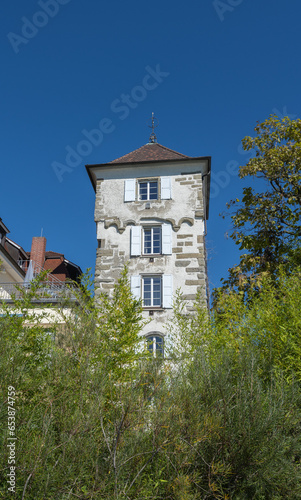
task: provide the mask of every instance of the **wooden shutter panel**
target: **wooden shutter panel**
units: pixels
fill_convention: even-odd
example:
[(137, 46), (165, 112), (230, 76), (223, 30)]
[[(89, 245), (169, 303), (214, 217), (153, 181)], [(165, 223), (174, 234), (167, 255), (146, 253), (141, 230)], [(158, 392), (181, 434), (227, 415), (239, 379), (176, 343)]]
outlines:
[(162, 254), (172, 254), (172, 228), (171, 224), (162, 224)]
[(163, 308), (172, 308), (172, 304), (173, 286), (173, 276), (171, 275), (163, 275)]
[(131, 256), (137, 256), (141, 255), (141, 226), (132, 226), (131, 229)]
[(141, 279), (139, 275), (137, 276), (131, 276), (130, 280), (131, 288), (132, 295), (133, 295), (135, 299), (140, 300), (141, 296)]
[(124, 201), (126, 202), (135, 201), (135, 191), (136, 183), (135, 179), (126, 179), (125, 182)]
[(171, 178), (169, 177), (161, 177), (161, 199), (171, 199)]

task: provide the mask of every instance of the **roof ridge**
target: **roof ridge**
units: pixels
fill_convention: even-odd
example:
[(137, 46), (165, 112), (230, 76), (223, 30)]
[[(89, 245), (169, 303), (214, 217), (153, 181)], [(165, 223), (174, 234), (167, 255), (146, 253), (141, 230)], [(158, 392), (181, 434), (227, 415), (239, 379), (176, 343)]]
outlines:
[(110, 162), (110, 164), (133, 163), (137, 163), (147, 161), (159, 161), (167, 160), (188, 159), (192, 158), (188, 156), (166, 147), (158, 143), (148, 143)]
[(46, 252), (45, 250), (45, 255), (50, 254), (64, 256), (64, 255), (63, 253), (55, 252), (51, 250), (47, 250)]

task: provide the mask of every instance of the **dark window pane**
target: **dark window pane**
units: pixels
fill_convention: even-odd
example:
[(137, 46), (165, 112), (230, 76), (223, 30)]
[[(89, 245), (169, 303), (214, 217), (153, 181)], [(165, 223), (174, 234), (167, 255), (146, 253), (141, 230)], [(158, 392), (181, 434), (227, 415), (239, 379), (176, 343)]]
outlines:
[(149, 185), (149, 189), (150, 193), (149, 194), (149, 198), (150, 200), (159, 198), (158, 197), (158, 185), (157, 181), (153, 182), (150, 182)]
[(153, 253), (156, 254), (160, 254), (161, 252), (161, 247), (160, 242), (154, 242)]
[(161, 278), (153, 278), (153, 305), (156, 306), (160, 306), (161, 304)]
[(144, 288), (148, 287), (150, 291), (150, 287), (152, 278), (148, 277), (145, 277), (144, 280)]
[(161, 253), (161, 228), (157, 227), (159, 228), (153, 228), (153, 253)]
[(153, 304), (151, 304), (151, 299), (150, 294), (148, 297), (145, 293), (144, 300), (144, 305), (145, 307), (149, 307)]
[(142, 200), (146, 200), (148, 199), (147, 194), (148, 183), (146, 182), (142, 182), (140, 183), (139, 184), (139, 199)]
[(147, 339), (147, 348), (150, 353), (153, 353), (154, 349), (154, 344), (153, 337), (151, 337)]
[(153, 278), (154, 288), (154, 290), (158, 290), (162, 287), (160, 286), (161, 284), (161, 278), (159, 277), (155, 277), (157, 278)]
[(159, 337), (160, 336), (155, 336), (156, 346), (156, 353), (161, 355), (162, 357), (164, 353), (163, 344), (163, 338)]
[(146, 254), (150, 254), (151, 252), (151, 231), (150, 229), (146, 229), (145, 231), (144, 229), (144, 253)]
[(157, 357), (163, 357), (164, 355), (164, 342), (163, 338), (157, 335), (149, 335), (146, 340), (147, 344), (147, 348), (150, 353), (155, 355)]
[(143, 298), (144, 306), (147, 307), (151, 306), (151, 278), (144, 278), (144, 291)]

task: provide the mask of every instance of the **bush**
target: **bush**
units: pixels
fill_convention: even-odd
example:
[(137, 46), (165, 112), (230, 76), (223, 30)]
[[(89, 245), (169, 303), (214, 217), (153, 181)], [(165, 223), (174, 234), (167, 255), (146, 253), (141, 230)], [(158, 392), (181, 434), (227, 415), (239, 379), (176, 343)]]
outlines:
[(125, 270), (111, 298), (102, 295), (96, 302), (85, 286), (78, 290), (77, 306), (63, 303), (61, 313), (65, 318), (64, 329), (54, 324), (55, 342), (45, 332), (31, 302), (35, 290), (12, 308), (3, 307), (0, 323), (0, 383), (4, 398), (0, 415), (3, 431), (1, 438), (0, 498), (8, 498), (8, 463), (7, 386), (16, 387), (16, 493), (12, 498), (32, 500), (59, 500), (68, 498), (121, 500), (264, 499), (301, 499), (300, 457), (300, 427), (301, 415), (299, 358), (300, 292), (298, 271), (294, 276), (281, 278), (277, 291), (267, 281), (248, 308), (238, 295), (229, 294), (221, 297), (217, 312), (210, 318), (205, 310), (196, 303), (194, 316), (186, 316), (179, 295), (176, 301), (173, 320), (167, 332), (168, 356), (165, 360), (152, 358), (142, 347), (140, 333), (142, 325), (141, 304), (132, 298)]

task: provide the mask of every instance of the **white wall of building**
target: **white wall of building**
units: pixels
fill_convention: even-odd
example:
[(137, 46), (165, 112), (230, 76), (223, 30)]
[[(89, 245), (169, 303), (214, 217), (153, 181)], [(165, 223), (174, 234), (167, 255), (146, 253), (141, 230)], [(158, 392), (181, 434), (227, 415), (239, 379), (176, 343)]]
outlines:
[[(97, 181), (95, 216), (99, 246), (97, 253), (95, 280), (96, 295), (101, 292), (110, 293), (124, 265), (128, 264), (129, 276), (162, 275), (172, 276), (173, 295), (180, 288), (189, 310), (199, 291), (206, 302), (206, 264), (204, 242), (204, 209), (203, 176), (206, 171), (207, 165), (205, 159), (197, 162), (182, 161), (121, 167), (116, 165), (94, 168)], [(171, 250), (169, 254), (157, 255), (131, 255), (132, 227), (139, 227), (160, 226), (164, 224), (170, 225), (171, 243)], [(143, 328), (143, 336), (154, 332), (160, 332), (163, 336), (166, 323), (172, 316), (172, 307), (151, 307), (144, 310), (144, 317), (151, 321)], [(158, 200), (138, 201), (138, 180), (156, 180), (160, 183)], [(170, 199), (160, 199), (160, 185), (166, 179), (170, 179), (171, 193)], [(134, 179), (135, 200), (125, 201), (126, 180)]]

